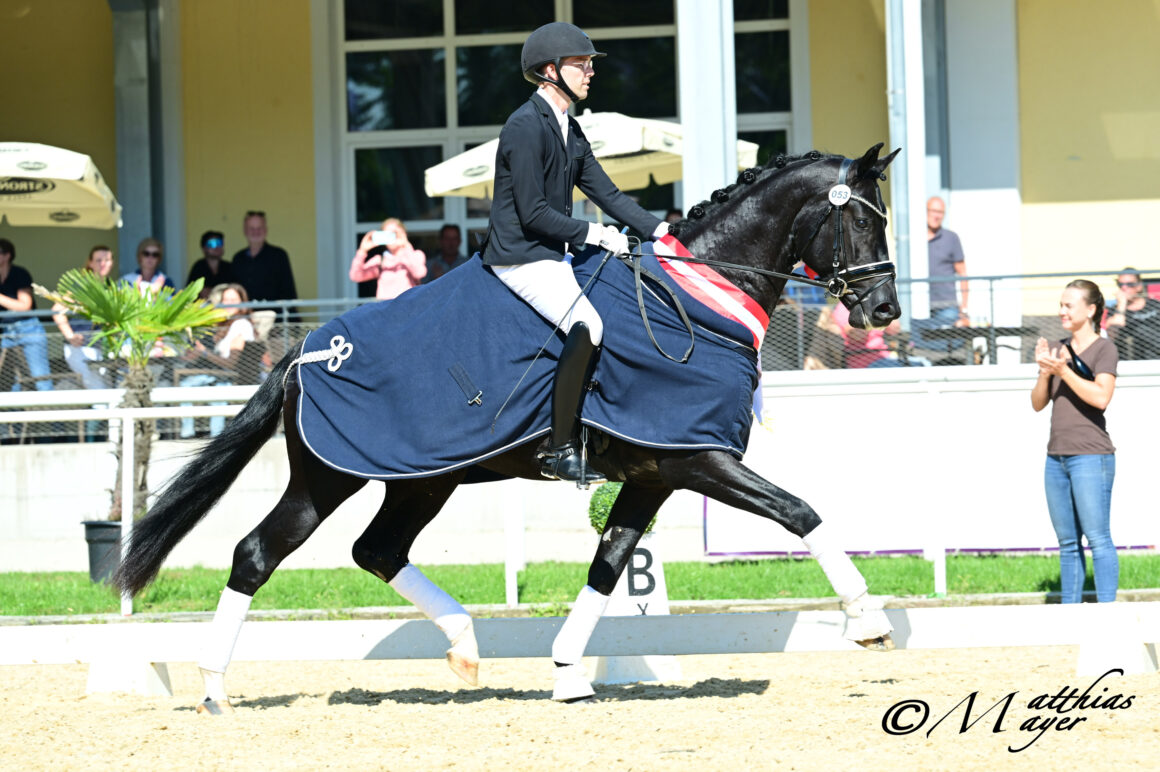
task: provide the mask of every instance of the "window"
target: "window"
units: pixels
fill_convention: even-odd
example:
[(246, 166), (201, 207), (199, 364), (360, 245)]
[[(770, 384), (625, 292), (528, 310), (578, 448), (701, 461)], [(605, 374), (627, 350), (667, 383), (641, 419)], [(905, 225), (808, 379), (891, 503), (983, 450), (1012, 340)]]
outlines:
[[(485, 232), (489, 205), (486, 200), (427, 197), (424, 191), (425, 169), (497, 136), (508, 115), (533, 92), (520, 73), (520, 51), (529, 31), (562, 15), (558, 20), (572, 21), (589, 33), (597, 49), (609, 55), (597, 60), (592, 96), (576, 108), (676, 121), (678, 116), (678, 61), (675, 0), (587, 0), (583, 3), (561, 3), (551, 0), (339, 0), (333, 14), (342, 121), (339, 137), (342, 220), (337, 225), (344, 246), (389, 216), (402, 218), (414, 243), (434, 238), (445, 221), (458, 224), (466, 235)], [(739, 137), (758, 143), (761, 163), (793, 145), (790, 11), (806, 7), (800, 0), (733, 0)], [(674, 185), (653, 185), (630, 193), (645, 207), (661, 214), (674, 204)], [(347, 286), (345, 253), (334, 271), (342, 286)], [(593, 206), (586, 204), (576, 209), (577, 216), (596, 217)], [(473, 250), (478, 242), (469, 236), (464, 249)], [(713, 55), (707, 50), (689, 55)]]

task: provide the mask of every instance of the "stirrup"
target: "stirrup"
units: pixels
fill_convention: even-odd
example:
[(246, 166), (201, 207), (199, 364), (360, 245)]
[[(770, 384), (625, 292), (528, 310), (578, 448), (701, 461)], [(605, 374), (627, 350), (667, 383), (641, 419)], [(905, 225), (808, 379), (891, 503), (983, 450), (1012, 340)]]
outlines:
[(572, 440), (561, 446), (550, 448), (540, 455), (542, 476), (548, 479), (562, 480), (576, 483), (578, 488), (587, 489), (589, 485), (607, 482), (605, 477), (586, 463), (585, 453), (577, 440)]

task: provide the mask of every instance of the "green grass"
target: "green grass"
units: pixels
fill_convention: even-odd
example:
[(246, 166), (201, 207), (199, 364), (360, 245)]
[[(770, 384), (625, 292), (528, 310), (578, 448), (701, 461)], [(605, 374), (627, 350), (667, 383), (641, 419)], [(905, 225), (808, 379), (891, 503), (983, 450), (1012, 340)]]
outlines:
[[(664, 566), (670, 600), (768, 600), (833, 597), (833, 592), (815, 560), (769, 559), (717, 564), (674, 562)], [(386, 585), (358, 568), (279, 570), (253, 600), (253, 609), (345, 609), (379, 606), (403, 606), (407, 603)], [(0, 573), (0, 614), (26, 616), (114, 613), (119, 610), (119, 598), (106, 585), (93, 585), (84, 572)], [(950, 556), (947, 568), (947, 588), (950, 595), (1059, 591), (1058, 559), (1054, 556)], [(164, 569), (158, 580), (134, 602), (135, 612), (212, 611), (229, 575), (227, 569)], [(520, 601), (543, 606), (536, 613), (560, 615), (586, 581), (587, 564), (546, 562), (529, 565), (520, 575)], [(874, 593), (898, 596), (926, 596), (933, 592), (932, 565), (918, 557), (854, 558)], [(432, 566), (423, 569), (433, 581), (466, 605), (505, 603), (502, 564)], [(1160, 588), (1160, 555), (1121, 555), (1120, 589)], [(1089, 564), (1087, 589), (1093, 589)]]

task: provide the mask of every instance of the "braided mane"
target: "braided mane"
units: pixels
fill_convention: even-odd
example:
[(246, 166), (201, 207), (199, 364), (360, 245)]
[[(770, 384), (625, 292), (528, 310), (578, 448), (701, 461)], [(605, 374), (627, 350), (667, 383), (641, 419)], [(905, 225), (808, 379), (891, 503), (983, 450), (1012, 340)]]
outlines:
[(750, 186), (767, 177), (781, 172), (791, 165), (802, 163), (811, 163), (821, 160), (831, 159), (842, 160), (843, 156), (823, 153), (813, 150), (801, 155), (792, 155), (780, 154), (763, 165), (742, 171), (735, 182), (726, 187), (713, 192), (710, 199), (692, 206), (686, 216), (679, 221), (670, 225), (669, 233), (678, 238), (688, 238), (695, 234), (704, 223), (705, 219), (732, 197), (735, 190), (740, 186)]

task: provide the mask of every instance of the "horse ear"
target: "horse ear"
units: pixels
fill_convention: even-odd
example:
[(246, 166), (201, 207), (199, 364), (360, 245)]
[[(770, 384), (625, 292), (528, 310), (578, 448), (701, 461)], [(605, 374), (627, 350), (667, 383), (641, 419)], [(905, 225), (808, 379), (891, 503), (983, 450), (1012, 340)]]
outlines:
[(884, 158), (878, 158), (878, 153), (885, 144), (879, 143), (870, 148), (855, 164), (857, 178), (885, 179), (883, 172), (899, 152), (900, 148), (894, 151)]

